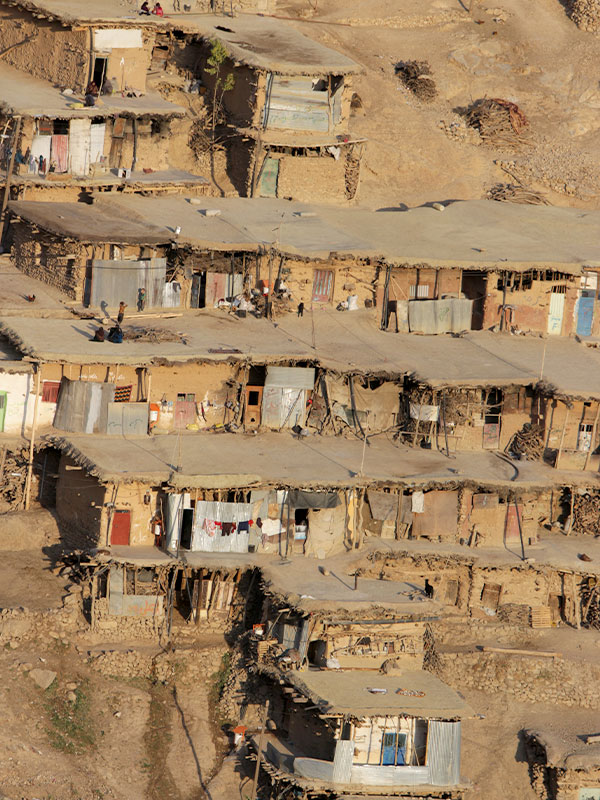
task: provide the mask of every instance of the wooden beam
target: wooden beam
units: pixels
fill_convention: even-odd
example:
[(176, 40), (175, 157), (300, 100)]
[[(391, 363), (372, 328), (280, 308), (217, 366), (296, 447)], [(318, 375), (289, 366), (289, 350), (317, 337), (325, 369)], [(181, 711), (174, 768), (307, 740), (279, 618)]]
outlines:
[(539, 651), (524, 649), (495, 647), (491, 646), (483, 646), (482, 649), (484, 653), (519, 655), (546, 658), (552, 658), (561, 657), (561, 653), (557, 651)]

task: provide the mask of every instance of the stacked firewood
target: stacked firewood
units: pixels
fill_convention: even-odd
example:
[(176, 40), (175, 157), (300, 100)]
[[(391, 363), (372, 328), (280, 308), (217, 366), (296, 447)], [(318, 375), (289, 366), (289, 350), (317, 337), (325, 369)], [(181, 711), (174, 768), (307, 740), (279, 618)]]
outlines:
[(5, 450), (0, 450), (0, 510), (15, 510), (21, 507), (23, 501), (28, 461), (28, 451), (24, 448), (9, 451)]
[(478, 130), (480, 136), (483, 141), (496, 147), (508, 146), (513, 148), (522, 144), (526, 139), (527, 118), (515, 103), (498, 98), (491, 99), (485, 98), (477, 101), (470, 106), (465, 115), (468, 125)]
[(544, 452), (544, 440), (543, 429), (540, 425), (536, 425), (531, 423), (525, 423), (520, 431), (516, 432), (509, 443), (507, 450), (509, 454), (517, 458), (521, 458), (532, 461), (541, 460)]
[(527, 188), (521, 185), (510, 183), (496, 183), (487, 193), (487, 199), (503, 202), (509, 202), (521, 204), (551, 205), (543, 194)]
[(405, 86), (420, 100), (428, 102), (434, 99), (437, 93), (435, 81), (430, 77), (432, 74), (431, 69), (427, 61), (409, 61), (405, 62), (398, 62), (395, 66), (395, 72)]
[(573, 499), (573, 511), (572, 530), (579, 534), (583, 534), (600, 535), (600, 495), (587, 493), (582, 495), (576, 494)]
[(581, 617), (583, 625), (590, 628), (600, 629), (600, 586), (596, 578), (590, 578), (582, 585), (580, 598), (581, 604)]

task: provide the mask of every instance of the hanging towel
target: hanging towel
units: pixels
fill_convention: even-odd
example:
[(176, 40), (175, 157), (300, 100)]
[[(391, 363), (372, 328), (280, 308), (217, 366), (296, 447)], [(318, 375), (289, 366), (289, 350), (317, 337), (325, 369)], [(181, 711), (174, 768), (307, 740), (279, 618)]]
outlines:
[(68, 135), (60, 134), (54, 134), (51, 138), (51, 161), (53, 161), (55, 165), (55, 171), (58, 173), (66, 173), (68, 170), (68, 145), (69, 139)]
[(424, 495), (423, 491), (414, 491), (412, 494), (412, 513), (424, 513)]

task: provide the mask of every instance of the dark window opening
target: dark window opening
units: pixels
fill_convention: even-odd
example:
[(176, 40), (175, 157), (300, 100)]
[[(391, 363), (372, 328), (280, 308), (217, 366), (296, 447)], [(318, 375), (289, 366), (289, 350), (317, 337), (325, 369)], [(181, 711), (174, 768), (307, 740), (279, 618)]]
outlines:
[(55, 119), (53, 122), (53, 135), (69, 135), (69, 120)]
[(248, 405), (253, 406), (257, 406), (259, 403), (259, 392), (254, 390), (250, 390), (248, 394)]

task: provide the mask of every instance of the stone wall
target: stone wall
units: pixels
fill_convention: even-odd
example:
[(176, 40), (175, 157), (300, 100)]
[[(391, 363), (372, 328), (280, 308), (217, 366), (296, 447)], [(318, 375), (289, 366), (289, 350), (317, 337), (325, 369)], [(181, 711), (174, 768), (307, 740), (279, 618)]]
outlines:
[(600, 667), (583, 661), (574, 662), (561, 658), (540, 658), (479, 652), (475, 653), (438, 653), (438, 666), (436, 673), (442, 680), (458, 690), (467, 687), (490, 693), (504, 693), (512, 695), (520, 701), (528, 703), (543, 703), (575, 708), (600, 709)]
[(16, 267), (24, 273), (58, 289), (72, 299), (80, 301), (83, 299), (86, 253), (85, 245), (75, 242), (67, 242), (46, 236), (43, 240), (34, 236), (30, 225), (20, 222), (12, 222), (12, 260)]

